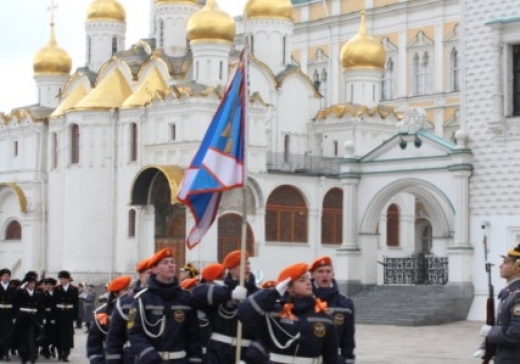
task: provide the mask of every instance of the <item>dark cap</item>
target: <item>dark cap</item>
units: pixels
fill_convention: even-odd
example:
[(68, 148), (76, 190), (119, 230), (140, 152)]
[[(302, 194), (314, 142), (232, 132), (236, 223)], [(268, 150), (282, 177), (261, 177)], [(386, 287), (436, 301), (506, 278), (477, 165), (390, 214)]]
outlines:
[(505, 259), (510, 259), (515, 260), (520, 259), (520, 242), (517, 242), (517, 244), (514, 248), (510, 249), (507, 253), (507, 255), (500, 255)]
[(0, 276), (4, 275), (5, 274), (9, 274), (7, 275), (11, 276), (11, 271), (9, 269), (5, 268), (3, 269), (1, 269), (0, 272)]
[(22, 281), (22, 283), (31, 282), (37, 282), (37, 273), (33, 271), (30, 271), (26, 273)]
[(71, 280), (72, 280), (70, 273), (71, 272), (65, 271), (67, 270), (63, 270), (58, 273), (58, 278), (65, 278)]
[(49, 277), (51, 278), (47, 278), (43, 281), (45, 281), (45, 284), (56, 285), (57, 281), (56, 279)]

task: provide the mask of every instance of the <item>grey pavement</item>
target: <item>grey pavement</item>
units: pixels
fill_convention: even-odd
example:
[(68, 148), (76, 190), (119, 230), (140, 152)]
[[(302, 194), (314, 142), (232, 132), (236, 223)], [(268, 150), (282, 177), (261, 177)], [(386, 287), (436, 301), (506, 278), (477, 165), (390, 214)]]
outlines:
[[(473, 321), (462, 321), (443, 325), (412, 327), (377, 325), (356, 325), (357, 355), (356, 364), (439, 364), (480, 364), (481, 360), (472, 357), (473, 352), (477, 349), (481, 341), (479, 334), (480, 326), (484, 323)], [(85, 352), (86, 336), (83, 330), (76, 330), (75, 345), (69, 358), (72, 364), (88, 364)], [(40, 358), (36, 363), (60, 363), (57, 361)], [(11, 358), (11, 362), (16, 362), (15, 358)]]

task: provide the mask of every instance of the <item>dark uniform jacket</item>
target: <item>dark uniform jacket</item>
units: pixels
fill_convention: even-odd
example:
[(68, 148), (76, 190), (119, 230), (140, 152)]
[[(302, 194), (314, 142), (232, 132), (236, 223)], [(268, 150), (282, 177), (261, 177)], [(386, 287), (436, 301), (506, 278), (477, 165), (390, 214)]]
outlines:
[(495, 364), (515, 364), (520, 363), (520, 279), (512, 282), (504, 289), (499, 293), (499, 301), (497, 309), (497, 316), (496, 325), (493, 326), (487, 336), (487, 341), (496, 345)]
[(168, 284), (158, 281), (153, 275), (149, 277), (147, 287), (137, 294), (129, 314), (128, 329), (128, 338), (139, 363), (144, 364), (174, 363), (180, 364), (201, 362), (201, 350), (198, 335), (198, 326), (196, 312), (190, 305), (190, 294), (179, 287), (178, 280)]
[(52, 293), (47, 290), (44, 294), (45, 312), (44, 316), (45, 320), (44, 328), (45, 330), (47, 340), (46, 344), (51, 345), (56, 345), (57, 337), (56, 311), (55, 295), (53, 290)]
[(110, 324), (110, 317), (113, 305), (108, 306), (108, 303), (104, 304), (94, 311), (93, 320), (91, 323), (87, 339), (87, 354), (90, 364), (105, 364), (105, 343), (106, 337)]
[(110, 322), (110, 326), (107, 335), (105, 353), (105, 362), (108, 364), (133, 364), (136, 359), (128, 341), (127, 328), (129, 317), (130, 307), (131, 309), (134, 299), (134, 295), (139, 291), (137, 290), (132, 293), (129, 293), (117, 299), (114, 309), (113, 308)]
[(13, 324), (12, 322), (14, 317), (13, 312), (12, 299), (14, 294), (17, 290), (17, 288), (9, 283), (6, 290), (0, 283), (0, 356), (8, 355), (10, 338), (12, 332)]
[[(239, 283), (227, 275), (224, 281), (224, 285), (210, 284), (202, 284), (195, 287), (192, 292), (192, 302), (194, 307), (205, 312), (211, 328), (211, 337), (207, 344), (207, 350), (205, 356), (205, 363), (212, 364), (222, 364), (235, 363), (237, 327), (238, 321), (236, 315), (238, 303), (233, 301), (231, 297), (232, 292)], [(245, 327), (243, 327), (242, 338), (242, 355), (244, 355), (251, 342), (252, 337)], [(250, 274), (250, 279), (245, 284), (249, 295), (257, 291), (258, 287), (254, 283), (254, 276)]]
[(279, 293), (274, 289), (264, 289), (247, 298), (238, 310), (238, 317), (267, 347), (270, 357), (270, 363), (285, 363), (298, 362), (298, 358), (314, 358), (318, 364), (337, 364), (338, 358), (338, 346), (336, 330), (331, 316), (321, 310), (315, 313), (316, 303), (315, 297), (295, 298), (292, 303), (292, 317), (281, 315), (284, 305), (276, 301), (280, 299)]
[(338, 364), (354, 363), (355, 359), (354, 351), (355, 347), (355, 315), (354, 304), (351, 298), (342, 293), (338, 289), (337, 282), (333, 279), (331, 287), (324, 288), (318, 287), (313, 281), (313, 291), (315, 296), (323, 301), (327, 302), (330, 313), (334, 317), (334, 322), (338, 335), (338, 341), (340, 353)]
[(23, 362), (28, 361), (35, 361), (38, 355), (36, 342), (38, 337), (43, 334), (43, 325), (45, 309), (44, 297), (40, 290), (35, 289), (31, 295), (26, 289), (19, 289), (16, 293), (13, 299), (14, 312), (16, 321), (14, 325), (12, 337), (12, 347), (17, 349), (20, 356)]
[(78, 288), (70, 284), (69, 285), (67, 291), (64, 290), (63, 286), (59, 285), (55, 287), (54, 291), (56, 312), (56, 319), (58, 336), (57, 345), (58, 349), (62, 355), (66, 356), (70, 353), (70, 349), (74, 347), (74, 321), (77, 320), (78, 314), (79, 301)]

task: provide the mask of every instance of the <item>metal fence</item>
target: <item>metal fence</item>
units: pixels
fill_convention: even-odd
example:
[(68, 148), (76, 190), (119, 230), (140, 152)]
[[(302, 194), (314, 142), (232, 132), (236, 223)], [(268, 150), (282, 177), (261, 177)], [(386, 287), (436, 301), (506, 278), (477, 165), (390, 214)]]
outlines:
[(340, 171), (340, 165), (339, 163), (342, 158), (338, 157), (314, 157), (310, 155), (303, 154), (295, 154), (279, 152), (267, 152), (267, 169), (272, 172), (276, 171), (298, 173), (324, 175), (337, 175)]
[(384, 257), (384, 262), (378, 262), (384, 266), (384, 284), (437, 285), (443, 285), (448, 283), (448, 257), (438, 257), (433, 254), (426, 254), (420, 253), (402, 258), (396, 258)]

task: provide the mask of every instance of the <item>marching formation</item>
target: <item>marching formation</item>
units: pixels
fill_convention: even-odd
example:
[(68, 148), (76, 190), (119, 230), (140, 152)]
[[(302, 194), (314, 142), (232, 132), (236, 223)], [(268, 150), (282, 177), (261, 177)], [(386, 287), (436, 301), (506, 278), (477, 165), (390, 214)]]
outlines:
[(311, 264), (299, 263), (287, 267), (280, 272), (277, 280), (265, 282), (261, 287), (257, 286), (246, 254), (244, 284), (240, 285), (241, 251), (230, 252), (222, 262), (206, 265), (199, 273), (193, 265), (187, 263), (177, 278), (172, 249), (166, 248), (137, 264), (139, 279), (133, 284), (130, 276), (117, 277), (106, 286), (109, 293), (107, 302), (96, 310), (87, 338), (87, 356), (91, 364), (126, 364), (193, 363), (226, 364), (239, 363), (256, 364), (268, 363), (325, 364), (354, 363), (355, 354), (354, 306), (352, 300), (338, 290), (330, 257), (321, 257)]
[(59, 285), (57, 280), (53, 278), (38, 279), (38, 274), (33, 271), (27, 272), (22, 280), (11, 280), (11, 271), (7, 269), (0, 269), (0, 359), (9, 361), (12, 356), (18, 356), (22, 363), (34, 363), (40, 355), (46, 358), (57, 357), (61, 361), (68, 362), (71, 349), (74, 347), (74, 323), (78, 318), (78, 309), (79, 305), (78, 288), (71, 284), (72, 278), (69, 272), (64, 270), (58, 273)]

